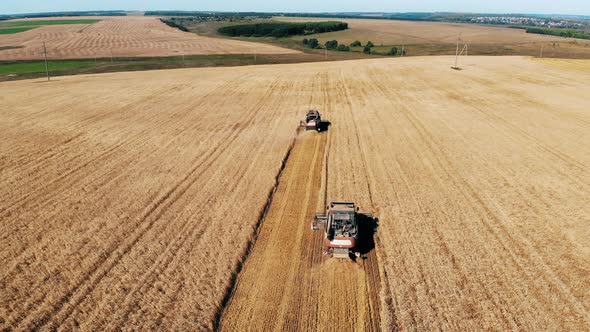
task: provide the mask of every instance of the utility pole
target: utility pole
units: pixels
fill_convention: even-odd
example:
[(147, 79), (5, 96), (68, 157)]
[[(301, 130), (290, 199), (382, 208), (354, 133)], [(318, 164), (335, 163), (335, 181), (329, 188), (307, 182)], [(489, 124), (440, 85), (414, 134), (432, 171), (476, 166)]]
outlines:
[(111, 48), (110, 52), (111, 56), (111, 63), (113, 63), (113, 53)]
[(47, 81), (50, 81), (50, 78), (48, 70), (48, 65), (47, 52), (45, 42), (43, 42), (44, 55), (45, 63), (45, 67), (46, 71)]
[[(459, 43), (462, 41), (461, 37), (461, 33), (459, 33), (457, 37), (456, 50), (455, 65), (452, 67), (450, 68), (457, 70), (461, 69), (458, 66), (459, 47)], [(462, 50), (461, 51), (461, 55), (463, 52), (463, 50), (466, 50), (466, 46), (467, 46), (466, 44)]]
[(328, 59), (327, 46), (325, 49), (325, 60), (327, 60)]
[(453, 67), (458, 68), (458, 62), (459, 46), (459, 42), (460, 38), (458, 35), (457, 39), (456, 48), (456, 53), (455, 66)]
[(403, 57), (405, 53), (405, 45), (402, 45), (401, 54), (400, 56)]

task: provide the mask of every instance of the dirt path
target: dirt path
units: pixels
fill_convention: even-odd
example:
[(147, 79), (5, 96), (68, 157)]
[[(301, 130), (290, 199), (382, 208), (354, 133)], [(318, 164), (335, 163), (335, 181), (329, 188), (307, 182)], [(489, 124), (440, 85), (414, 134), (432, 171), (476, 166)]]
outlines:
[(255, 331), (264, 330), (350, 330), (371, 331), (378, 330), (377, 288), (379, 284), (376, 259), (373, 253), (364, 261), (354, 262), (346, 260), (331, 259), (323, 255), (322, 233), (310, 231), (310, 221), (316, 211), (321, 211), (325, 198), (322, 188), (326, 144), (328, 133), (305, 132), (299, 135), (285, 168), (265, 219), (262, 223), (257, 240), (238, 279), (226, 309), (221, 318), (220, 329), (224, 331), (249, 330)]

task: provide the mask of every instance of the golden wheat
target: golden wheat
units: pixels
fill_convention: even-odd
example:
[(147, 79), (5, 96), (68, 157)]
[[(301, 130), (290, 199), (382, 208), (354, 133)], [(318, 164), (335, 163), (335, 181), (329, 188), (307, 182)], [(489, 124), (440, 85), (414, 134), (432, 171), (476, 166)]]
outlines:
[[(64, 77), (47, 84), (37, 80), (0, 83), (0, 319), (0, 328), (28, 329), (39, 328), (212, 330), (240, 261), (245, 254), (294, 135), (294, 128), (308, 107), (318, 107), (332, 124), (328, 132), (317, 135), (311, 132), (297, 138), (267, 214), (221, 317), (222, 329), (308, 329), (495, 330), (588, 330), (590, 306), (590, 176), (589, 61), (537, 61), (516, 57), (475, 57), (463, 59), (463, 71), (452, 71), (450, 56), (249, 67), (175, 70)], [(350, 199), (379, 218), (376, 246), (367, 260), (356, 263), (322, 258), (318, 235), (309, 230), (310, 215), (326, 200)]]

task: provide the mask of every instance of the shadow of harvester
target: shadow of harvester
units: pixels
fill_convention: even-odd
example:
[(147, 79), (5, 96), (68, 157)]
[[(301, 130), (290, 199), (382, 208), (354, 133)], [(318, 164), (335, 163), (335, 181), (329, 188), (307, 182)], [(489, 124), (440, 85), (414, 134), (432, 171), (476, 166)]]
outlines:
[(321, 132), (328, 131), (329, 127), (331, 124), (331, 122), (329, 121), (321, 121), (317, 130)]
[(363, 257), (370, 252), (375, 248), (375, 235), (377, 231), (379, 224), (379, 219), (369, 214), (357, 213), (358, 229), (359, 227), (357, 251), (361, 254), (362, 258)]

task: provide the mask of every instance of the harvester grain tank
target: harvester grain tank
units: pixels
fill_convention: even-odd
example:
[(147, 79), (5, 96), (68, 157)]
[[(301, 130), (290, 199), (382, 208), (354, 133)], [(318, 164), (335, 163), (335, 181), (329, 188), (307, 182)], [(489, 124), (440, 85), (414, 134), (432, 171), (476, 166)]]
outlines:
[(355, 206), (355, 203), (349, 202), (332, 202), (326, 209), (326, 213), (322, 214), (316, 214), (312, 223), (312, 230), (317, 231), (324, 229), (325, 235), (323, 240), (328, 253), (332, 253), (334, 258), (349, 258), (351, 254), (360, 255), (355, 249), (359, 238), (359, 227), (358, 223), (359, 219), (357, 215), (359, 208)]

